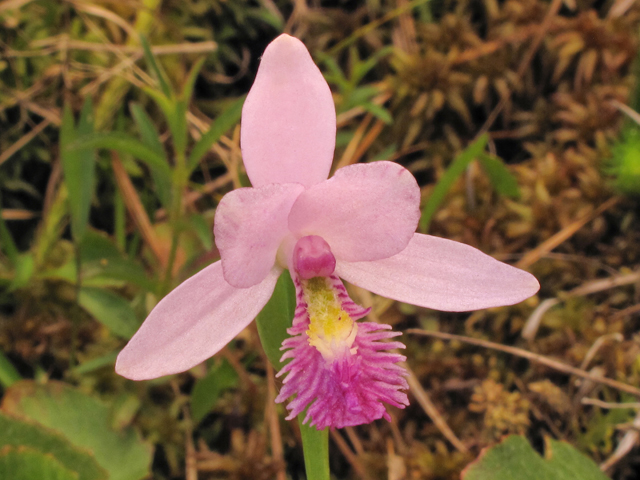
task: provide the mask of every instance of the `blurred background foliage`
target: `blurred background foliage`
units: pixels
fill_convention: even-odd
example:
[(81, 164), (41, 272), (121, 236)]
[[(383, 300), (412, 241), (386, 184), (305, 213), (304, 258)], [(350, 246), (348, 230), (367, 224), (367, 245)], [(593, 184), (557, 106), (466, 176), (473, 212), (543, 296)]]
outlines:
[[(533, 272), (543, 285), (539, 295), (516, 306), (466, 314), (441, 313), (398, 304), (353, 288), (351, 294), (394, 328), (449, 332), (519, 347), (592, 373), (637, 386), (640, 379), (640, 218), (639, 41), (640, 4), (633, 0), (219, 0), (5, 0), (0, 3), (0, 380), (0, 474), (32, 468), (26, 478), (135, 479), (304, 479), (298, 425), (282, 420), (282, 407), (272, 404), (278, 386), (252, 325), (213, 359), (184, 374), (136, 384), (113, 372), (115, 356), (158, 300), (178, 283), (218, 258), (211, 230), (216, 204), (227, 191), (248, 184), (241, 162), (238, 121), (243, 98), (253, 81), (262, 51), (282, 31), (303, 39), (332, 87), (338, 115), (338, 140), (334, 167), (389, 158), (412, 170), (424, 192), (421, 231), (461, 241)], [(618, 389), (486, 348), (404, 334), (414, 379), (409, 409), (391, 411), (393, 420), (331, 433), (331, 467), (336, 479), (454, 479), (485, 448), (509, 433), (525, 434), (539, 452), (547, 437), (566, 440), (596, 461), (615, 479), (638, 478), (637, 403), (613, 409), (611, 403), (638, 401)]]

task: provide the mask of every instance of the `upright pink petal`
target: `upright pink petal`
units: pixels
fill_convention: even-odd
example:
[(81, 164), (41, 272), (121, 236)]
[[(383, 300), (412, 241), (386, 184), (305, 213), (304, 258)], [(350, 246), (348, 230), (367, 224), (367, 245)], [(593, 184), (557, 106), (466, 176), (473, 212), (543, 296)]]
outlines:
[(299, 236), (314, 235), (322, 237), (329, 245), (336, 259), (351, 262), (377, 260), (395, 255), (406, 247), (414, 233), (419, 219), (420, 190), (413, 175), (400, 165), (390, 162), (383, 161), (367, 164), (356, 164), (339, 169), (333, 177), (304, 191), (295, 202), (289, 216), (289, 229)]
[(193, 367), (215, 354), (231, 340), (253, 320), (272, 295), (280, 270), (273, 269), (260, 284), (246, 289), (238, 289), (229, 285), (223, 278), (221, 262), (216, 262), (182, 283), (158, 303), (137, 332), (117, 357), (116, 373), (133, 380), (144, 380), (181, 372)]
[(446, 311), (467, 311), (498, 306), (515, 304), (535, 294), (539, 288), (539, 283), (532, 274), (500, 262), (468, 245), (428, 235), (415, 234), (406, 249), (393, 257), (371, 262), (342, 262), (338, 259), (336, 274), (351, 283), (385, 297), (428, 308)]
[(228, 283), (235, 287), (244, 288), (258, 284), (268, 275), (275, 263), (277, 250), (282, 240), (288, 232), (288, 214), (295, 200), (305, 188), (299, 184), (271, 184), (256, 188), (241, 188), (228, 193), (221, 200), (216, 211), (214, 226), (215, 242), (221, 254), (224, 277)]
[(269, 44), (262, 57), (255, 81), (248, 95), (243, 108), (241, 126), (241, 143), (244, 165), (254, 187), (272, 183), (300, 183), (308, 187), (327, 178), (334, 154), (336, 130), (336, 113), (330, 89), (303, 43), (291, 36), (283, 34)]

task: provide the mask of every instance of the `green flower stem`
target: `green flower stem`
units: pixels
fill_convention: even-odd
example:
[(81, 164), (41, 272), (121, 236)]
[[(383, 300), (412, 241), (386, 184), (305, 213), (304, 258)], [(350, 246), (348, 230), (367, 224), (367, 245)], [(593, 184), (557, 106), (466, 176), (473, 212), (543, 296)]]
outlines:
[[(287, 328), (291, 327), (296, 304), (296, 297), (295, 288), (288, 272), (284, 271), (279, 278), (272, 296), (261, 312), (257, 315), (256, 321), (261, 342), (269, 360), (277, 371), (286, 365), (280, 361), (282, 354), (280, 348), (283, 341), (288, 337)], [(310, 427), (302, 423), (305, 413), (303, 413), (297, 417), (301, 433), (307, 480), (330, 480), (328, 441), (328, 429), (319, 431), (314, 427)]]
[(301, 413), (298, 417), (302, 440), (307, 480), (330, 480), (329, 455), (329, 429), (318, 431), (315, 427), (311, 427), (302, 423), (305, 414)]

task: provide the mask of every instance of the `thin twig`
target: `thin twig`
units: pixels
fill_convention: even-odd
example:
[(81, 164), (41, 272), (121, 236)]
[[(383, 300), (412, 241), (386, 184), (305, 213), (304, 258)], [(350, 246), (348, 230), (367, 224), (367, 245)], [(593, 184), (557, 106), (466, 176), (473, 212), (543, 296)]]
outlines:
[(632, 386), (609, 378), (596, 375), (535, 353), (515, 347), (508, 346), (484, 340), (458, 335), (441, 332), (428, 331), (417, 329), (409, 329), (406, 333), (448, 340), (454, 340), (485, 348), (496, 350), (530, 360), (535, 363), (541, 364), (569, 375), (573, 375), (590, 380), (596, 383), (603, 384), (615, 389), (640, 397), (640, 389)]
[(385, 126), (385, 122), (378, 120), (371, 128), (359, 144), (356, 150), (351, 159), (352, 163), (357, 163), (370, 147), (373, 143), (379, 136)]
[(345, 427), (345, 431), (347, 435), (357, 454), (358, 455), (363, 455), (365, 451), (361, 441), (353, 427)]
[(622, 342), (624, 339), (623, 335), (617, 332), (611, 333), (600, 336), (593, 344), (585, 356), (579, 368), (585, 371), (603, 344), (609, 340), (613, 340), (617, 342)]
[(0, 156), (0, 166), (13, 155), (26, 145), (48, 126), (52, 122), (48, 119), (44, 119), (44, 120), (4, 151)]
[[(208, 183), (201, 186), (201, 188), (197, 191), (191, 191), (184, 196), (184, 202), (186, 209), (194, 203), (203, 197), (210, 194), (232, 182), (233, 178), (231, 174), (227, 172)], [(166, 219), (167, 213), (165, 209), (160, 209), (156, 211), (155, 217), (156, 221), (160, 221)]]
[(29, 3), (34, 0), (7, 0), (7, 1), (0, 3), (0, 13), (4, 11), (15, 9), (17, 9)]
[(121, 193), (128, 211), (146, 243), (150, 248), (154, 255), (161, 265), (165, 265), (167, 260), (160, 243), (156, 235), (150, 220), (130, 179), (116, 152), (112, 152), (112, 167), (116, 181)]
[(189, 409), (185, 406), (183, 409), (183, 416), (186, 421), (185, 438), (185, 480), (198, 480), (198, 473), (196, 453), (193, 440), (193, 427)]
[(630, 107), (622, 103), (617, 100), (611, 100), (611, 104), (615, 107), (621, 112), (627, 115), (631, 119), (639, 125), (640, 125), (640, 114)]
[[(437, 409), (413, 372), (405, 363), (404, 366), (408, 372), (407, 381), (411, 391), (418, 402), (429, 417), (440, 431), (458, 451), (465, 453), (469, 450), (450, 428)], [(408, 331), (414, 334), (415, 332)]]
[(637, 304), (619, 311), (613, 314), (611, 317), (612, 320), (616, 320), (623, 317), (633, 315), (639, 313), (640, 313), (640, 303), (638, 304)]
[(230, 349), (228, 345), (220, 351), (220, 355), (227, 360), (234, 370), (238, 375), (240, 377), (241, 383), (247, 387), (251, 395), (254, 396), (257, 390), (257, 386), (247, 371), (243, 364), (239, 361), (237, 357)]
[[(337, 127), (340, 128), (344, 126), (348, 123), (354, 118), (368, 112), (361, 106), (357, 106), (345, 112), (341, 113), (337, 115)], [(374, 98), (371, 103), (380, 106), (387, 102), (391, 98), (392, 94), (388, 92), (383, 93)]]
[(366, 470), (359, 460), (355, 454), (350, 448), (347, 443), (337, 430), (331, 428), (330, 435), (334, 442), (338, 447), (341, 452), (352, 467), (358, 476), (363, 480), (371, 480)]
[(542, 301), (533, 311), (526, 321), (524, 326), (521, 331), (521, 337), (527, 340), (532, 341), (535, 337), (537, 333), (544, 315), (549, 310), (562, 302), (556, 298), (550, 298)]
[(355, 163), (352, 159), (357, 149), (358, 145), (361, 141), (365, 133), (365, 132), (373, 118), (372, 114), (367, 114), (361, 122), (347, 146), (336, 166), (336, 170), (348, 165)]
[(632, 450), (636, 445), (640, 436), (640, 411), (636, 416), (632, 423), (632, 428), (627, 432), (619, 443), (613, 454), (604, 462), (600, 466), (601, 471), (607, 471)]
[[(130, 45), (105, 44), (101, 43), (73, 40), (69, 40), (67, 43), (61, 42), (34, 50), (21, 50), (7, 49), (2, 53), (6, 58), (21, 57), (46, 56), (61, 50), (78, 50), (100, 52), (123, 53), (134, 54), (142, 56), (144, 52), (141, 47)], [(188, 54), (209, 53), (217, 50), (218, 46), (216, 42), (212, 41), (205, 41), (203, 42), (188, 42), (177, 44), (152, 46), (151, 50), (154, 55)]]
[(40, 213), (32, 211), (20, 209), (2, 209), (1, 213), (3, 220), (9, 221), (14, 220), (29, 220), (40, 216)]
[(555, 234), (537, 247), (527, 253), (516, 265), (519, 268), (525, 269), (537, 261), (544, 255), (551, 251), (570, 238), (585, 225), (606, 211), (619, 203), (621, 199), (620, 197), (612, 197), (591, 213), (585, 215), (568, 226)]
[(640, 271), (631, 273), (613, 276), (608, 278), (595, 280), (587, 282), (586, 283), (567, 292), (564, 298), (568, 298), (588, 295), (611, 289), (616, 287), (633, 284), (640, 282)]
[(78, 11), (102, 18), (115, 24), (122, 28), (130, 37), (137, 37), (138, 33), (130, 24), (117, 14), (107, 9), (96, 5), (86, 4), (72, 0), (68, 0), (74, 7)]
[(607, 15), (608, 18), (615, 18), (623, 16), (631, 7), (635, 2), (637, 0), (616, 0), (613, 5), (609, 11)]
[[(605, 279), (601, 279), (590, 281), (567, 292), (560, 292), (557, 298), (552, 298), (542, 301), (538, 306), (531, 314), (527, 320), (521, 332), (521, 336), (528, 340), (533, 340), (541, 323), (542, 318), (547, 311), (553, 307), (570, 298), (588, 295), (624, 285), (634, 284), (640, 282), (640, 271), (629, 274), (620, 275), (618, 274)], [(623, 311), (616, 314), (617, 315), (626, 314), (627, 312)]]
[(612, 402), (608, 402), (597, 399), (587, 398), (583, 398), (581, 401), (582, 404), (587, 405), (592, 405), (597, 406), (604, 409), (640, 409), (640, 402), (628, 402), (622, 403)]

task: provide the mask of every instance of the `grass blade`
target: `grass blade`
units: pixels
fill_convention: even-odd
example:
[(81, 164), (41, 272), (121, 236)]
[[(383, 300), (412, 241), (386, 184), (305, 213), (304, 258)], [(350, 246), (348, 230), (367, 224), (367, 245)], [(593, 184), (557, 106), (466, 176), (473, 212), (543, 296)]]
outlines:
[(159, 83), (162, 91), (167, 98), (170, 98), (174, 95), (167, 79), (167, 75), (162, 68), (157, 62), (152, 52), (146, 36), (140, 34), (140, 42), (143, 49), (145, 59), (149, 67), (152, 71)]
[(479, 155), (478, 159), (483, 169), (489, 178), (494, 189), (501, 195), (516, 199), (520, 197), (520, 191), (517, 180), (512, 173), (508, 170), (506, 166), (500, 158), (491, 155), (485, 152), (484, 152)]
[(242, 97), (221, 113), (214, 121), (209, 129), (199, 140), (194, 146), (188, 159), (187, 166), (188, 172), (192, 172), (197, 166), (200, 161), (213, 144), (217, 142), (224, 133), (237, 124), (240, 119), (245, 98)]
[(129, 154), (133, 156), (149, 166), (149, 168), (154, 169), (168, 181), (172, 178), (170, 168), (165, 157), (159, 154), (153, 149), (134, 137), (121, 132), (113, 132), (111, 133), (93, 133), (80, 137), (67, 147), (70, 151), (83, 150), (89, 148), (100, 148), (114, 150), (123, 153)]
[(419, 230), (425, 234), (428, 230), (429, 226), (433, 216), (456, 180), (465, 170), (471, 161), (480, 155), (485, 148), (488, 141), (488, 136), (484, 133), (455, 158), (435, 187), (431, 195), (425, 204), (422, 209), (422, 215), (419, 224)]
[(80, 242), (87, 228), (95, 182), (95, 153), (93, 148), (72, 149), (66, 148), (79, 137), (91, 134), (93, 127), (92, 119), (93, 107), (90, 97), (87, 97), (77, 127), (74, 126), (74, 119), (70, 108), (67, 104), (64, 109), (60, 134), (60, 153), (64, 178), (67, 185), (72, 234), (76, 242)]

